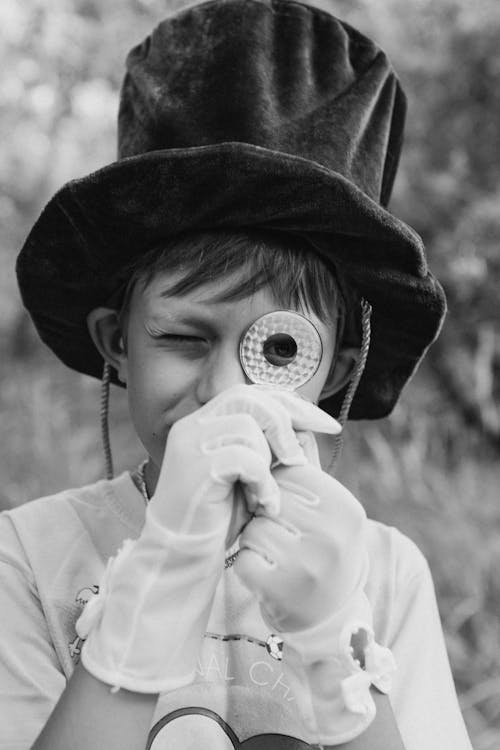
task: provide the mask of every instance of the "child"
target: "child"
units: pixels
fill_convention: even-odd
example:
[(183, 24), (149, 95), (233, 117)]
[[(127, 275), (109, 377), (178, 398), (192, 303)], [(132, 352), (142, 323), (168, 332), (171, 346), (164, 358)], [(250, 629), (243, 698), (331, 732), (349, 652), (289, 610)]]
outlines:
[(167, 19), (129, 55), (119, 117), (120, 161), (65, 187), (50, 202), (30, 234), (17, 263), (21, 292), (41, 335), (63, 361), (82, 372), (108, 379), (126, 386), (132, 422), (149, 458), (137, 471), (25, 505), (2, 516), (0, 530), (2, 621), (0, 680), (5, 720), (0, 730), (0, 748), (121, 748), (301, 748), (344, 744), (351, 748), (470, 748), (453, 688), (428, 567), (414, 544), (393, 529), (368, 521), (358, 501), (322, 468), (315, 434), (337, 435), (351, 405), (351, 417), (372, 418), (386, 415), (439, 329), (444, 312), (444, 293), (427, 269), (419, 237), (386, 211), (398, 157), (404, 116), (404, 96), (385, 56), (369, 40), (322, 11), (286, 0), (214, 0)]

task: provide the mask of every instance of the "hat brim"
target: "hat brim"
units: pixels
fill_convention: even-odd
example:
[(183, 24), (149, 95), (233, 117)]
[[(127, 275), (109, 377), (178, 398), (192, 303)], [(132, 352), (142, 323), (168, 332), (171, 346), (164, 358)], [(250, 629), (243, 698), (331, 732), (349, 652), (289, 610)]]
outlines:
[[(379, 418), (391, 412), (402, 388), (439, 331), (445, 311), (444, 292), (427, 267), (421, 238), (408, 226), (393, 216), (341, 175), (307, 159), (239, 142), (163, 150), (123, 159), (85, 177), (66, 184), (48, 203), (27, 239), (18, 258), (17, 271), (22, 296), (43, 341), (72, 369), (100, 378), (104, 364), (88, 333), (86, 318), (91, 309), (103, 305), (125, 280), (124, 273), (135, 258), (164, 239), (189, 230), (247, 227), (272, 229), (309, 235), (321, 256), (339, 267), (347, 279), (372, 306), (372, 341), (366, 367), (351, 408), (350, 418)], [(344, 394), (339, 392), (320, 404), (330, 413), (337, 414)]]

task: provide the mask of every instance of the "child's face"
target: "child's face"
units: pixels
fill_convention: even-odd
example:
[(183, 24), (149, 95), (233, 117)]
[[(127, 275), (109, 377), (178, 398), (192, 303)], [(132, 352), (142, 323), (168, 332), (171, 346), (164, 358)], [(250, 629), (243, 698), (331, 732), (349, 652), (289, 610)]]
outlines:
[[(227, 286), (234, 284), (234, 278), (204, 285), (183, 296), (168, 296), (168, 289), (179, 280), (179, 276), (163, 273), (156, 276), (144, 291), (140, 284), (136, 286), (131, 299), (125, 334), (126, 351), (118, 374), (127, 385), (130, 413), (137, 433), (156, 467), (160, 467), (170, 426), (179, 419), (194, 411), (222, 391), (236, 384), (250, 383), (240, 363), (239, 354), (240, 339), (249, 326), (260, 316), (280, 308), (266, 286), (252, 296), (241, 300), (218, 302), (211, 301)], [(318, 369), (310, 381), (298, 389), (299, 394), (317, 403), (329, 372), (335, 347), (334, 330), (312, 314), (307, 314), (321, 335), (323, 347), (323, 357)]]

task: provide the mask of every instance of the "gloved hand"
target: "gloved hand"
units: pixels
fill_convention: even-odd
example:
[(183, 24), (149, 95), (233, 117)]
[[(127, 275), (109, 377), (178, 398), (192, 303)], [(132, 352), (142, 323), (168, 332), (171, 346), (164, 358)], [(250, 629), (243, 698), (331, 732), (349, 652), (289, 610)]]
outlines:
[(337, 431), (337, 423), (307, 402), (292, 395), (275, 398), (266, 390), (252, 386), (237, 386), (224, 392), (195, 412), (178, 421), (171, 428), (156, 489), (147, 509), (144, 527), (137, 541), (127, 540), (115, 558), (109, 561), (98, 595), (89, 602), (77, 623), (78, 636), (87, 639), (82, 649), (82, 663), (89, 672), (105, 683), (139, 692), (157, 693), (180, 687), (192, 681), (216, 586), (224, 567), (225, 548), (233, 513), (234, 485), (240, 482), (249, 512), (264, 511), (271, 517), (279, 511), (279, 489), (269, 469), (274, 456), (282, 465), (306, 461), (293, 430), (311, 430)]
[(268, 625), (284, 639), (284, 658), (304, 669), (308, 682), (318, 733), (315, 740), (323, 744), (336, 744), (348, 741), (362, 732), (374, 718), (375, 706), (368, 689), (371, 683), (386, 692), (390, 686), (390, 676), (394, 668), (392, 653), (374, 643), (371, 609), (364, 590), (369, 565), (365, 541), (366, 515), (361, 505), (346, 488), (314, 464), (297, 466), (278, 466), (272, 473), (281, 491), (281, 509), (279, 515), (271, 518), (262, 514), (254, 518), (244, 529), (240, 538), (240, 554), (234, 565), (235, 572), (259, 600), (263, 616)]
[[(194, 413), (178, 421), (171, 429), (156, 492), (149, 507), (161, 523), (169, 529), (189, 533), (205, 532), (219, 523), (214, 519), (217, 513), (226, 520), (235, 481), (242, 482), (247, 509), (250, 514), (265, 511), (271, 516), (279, 513), (280, 491), (269, 470), (273, 462), (288, 465), (306, 463), (307, 459), (297, 435), (310, 431), (336, 434), (341, 428), (334, 419), (311, 403), (292, 392), (256, 385), (237, 385), (224, 391)], [(239, 455), (253, 462), (246, 473), (238, 477)], [(226, 546), (231, 545), (242, 528), (236, 528), (230, 536)], [(160, 485), (167, 488), (159, 492)]]

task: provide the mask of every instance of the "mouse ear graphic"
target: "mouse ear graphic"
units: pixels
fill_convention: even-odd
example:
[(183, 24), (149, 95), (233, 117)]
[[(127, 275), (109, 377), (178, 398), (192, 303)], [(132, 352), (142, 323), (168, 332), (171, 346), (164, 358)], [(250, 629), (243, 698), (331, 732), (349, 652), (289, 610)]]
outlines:
[(174, 748), (185, 748), (189, 739), (189, 747), (201, 748), (206, 747), (215, 750), (238, 750), (242, 747), (236, 735), (231, 728), (218, 714), (203, 707), (190, 707), (171, 712), (157, 723), (151, 731), (146, 750), (170, 750)]
[(233, 730), (217, 713), (203, 707), (189, 707), (171, 712), (160, 720), (151, 731), (146, 750), (168, 750), (187, 747), (187, 741), (189, 737), (189, 747), (206, 748), (213, 750), (319, 750), (319, 746), (311, 745), (304, 741), (296, 738), (279, 734), (260, 734), (240, 742)]
[(241, 744), (241, 750), (321, 750), (321, 746), (317, 745), (312, 745), (302, 740), (290, 736), (274, 734), (258, 735), (248, 739)]

